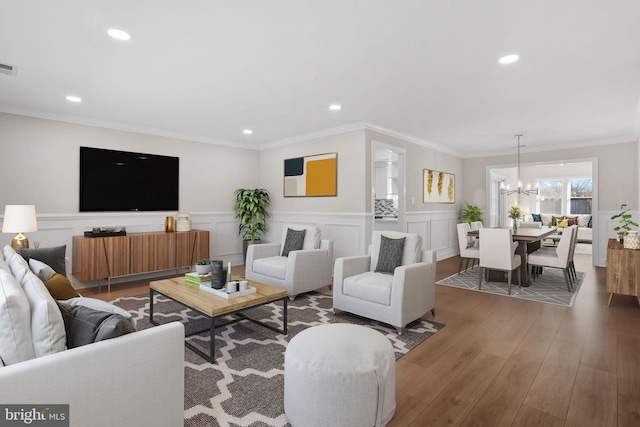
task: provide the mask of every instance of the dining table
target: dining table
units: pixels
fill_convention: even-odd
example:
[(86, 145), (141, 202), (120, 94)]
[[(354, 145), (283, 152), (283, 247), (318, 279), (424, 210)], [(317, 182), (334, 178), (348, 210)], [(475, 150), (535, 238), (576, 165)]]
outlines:
[[(521, 264), (520, 268), (521, 286), (526, 287), (530, 286), (530, 277), (527, 266), (527, 254), (529, 253), (528, 246), (538, 244), (550, 235), (556, 233), (556, 227), (541, 226), (540, 228), (526, 227), (520, 227), (512, 231), (512, 236), (513, 240), (519, 243), (516, 253), (521, 256)], [(467, 233), (470, 236), (479, 237), (479, 230), (472, 230)], [(495, 228), (508, 228), (506, 227), (492, 227)], [(512, 280), (516, 280), (515, 276)]]

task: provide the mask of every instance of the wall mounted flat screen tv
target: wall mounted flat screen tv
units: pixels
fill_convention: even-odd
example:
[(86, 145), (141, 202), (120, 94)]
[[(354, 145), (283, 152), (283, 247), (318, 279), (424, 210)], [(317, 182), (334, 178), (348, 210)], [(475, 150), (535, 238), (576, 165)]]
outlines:
[(79, 208), (80, 212), (125, 211), (177, 211), (179, 191), (179, 158), (175, 157), (86, 147), (80, 147), (80, 187)]

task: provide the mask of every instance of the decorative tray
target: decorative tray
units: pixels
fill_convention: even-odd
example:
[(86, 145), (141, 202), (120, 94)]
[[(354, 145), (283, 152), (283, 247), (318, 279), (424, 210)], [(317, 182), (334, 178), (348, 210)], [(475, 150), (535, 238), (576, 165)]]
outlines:
[(256, 293), (256, 288), (249, 286), (248, 290), (234, 292), (232, 293), (228, 293), (223, 289), (215, 289), (205, 285), (200, 284), (200, 289), (211, 293), (222, 298), (227, 299), (231, 299), (251, 294)]

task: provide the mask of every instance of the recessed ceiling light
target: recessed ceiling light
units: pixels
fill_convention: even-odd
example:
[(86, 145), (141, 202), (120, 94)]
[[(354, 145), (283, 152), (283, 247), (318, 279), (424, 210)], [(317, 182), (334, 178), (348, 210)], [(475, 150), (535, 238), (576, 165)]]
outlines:
[(329, 106), (329, 109), (335, 111), (340, 110), (342, 108), (341, 105), (335, 104)]
[(65, 98), (67, 101), (77, 103), (82, 102), (82, 100), (80, 97), (69, 95), (70, 96), (66, 96)]
[(515, 54), (509, 54), (511, 55), (507, 55), (500, 58), (498, 62), (501, 64), (507, 64), (515, 62), (519, 60), (519, 55)]
[(243, 133), (247, 135), (251, 135), (253, 132), (253, 131), (249, 129), (245, 129), (244, 131), (243, 129)]
[(109, 36), (110, 36), (115, 39), (123, 41), (130, 40), (132, 36), (128, 33), (122, 30), (116, 29), (109, 29), (107, 32)]

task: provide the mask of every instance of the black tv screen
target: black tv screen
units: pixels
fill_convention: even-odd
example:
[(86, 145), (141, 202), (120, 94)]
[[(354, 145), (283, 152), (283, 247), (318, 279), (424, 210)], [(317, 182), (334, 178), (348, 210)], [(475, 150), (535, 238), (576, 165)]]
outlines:
[(123, 211), (178, 211), (179, 175), (179, 158), (167, 156), (84, 147), (80, 147), (80, 212)]

